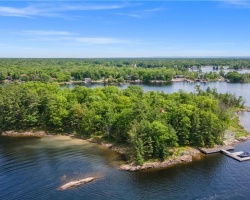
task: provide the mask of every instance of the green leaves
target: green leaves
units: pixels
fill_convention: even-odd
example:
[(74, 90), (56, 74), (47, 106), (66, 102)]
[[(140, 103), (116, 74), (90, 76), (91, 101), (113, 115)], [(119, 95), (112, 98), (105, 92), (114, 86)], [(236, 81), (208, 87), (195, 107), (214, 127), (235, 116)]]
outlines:
[(153, 121), (150, 125), (150, 133), (151, 137), (153, 140), (153, 147), (154, 151), (153, 154), (158, 157), (164, 160), (166, 158), (167, 154), (167, 149), (165, 148), (175, 146), (177, 143), (177, 137), (174, 130), (173, 130), (169, 124), (169, 127), (168, 127), (160, 122), (158, 121)]
[(124, 90), (121, 90), (116, 87), (109, 87), (90, 89), (83, 87), (77, 87), (73, 90), (67, 89), (60, 89), (59, 85), (54, 83), (46, 84), (38, 82), (30, 82), (23, 84), (10, 84), (0, 88), (0, 130), (5, 132), (5, 130), (38, 128), (56, 132), (70, 132), (79, 134), (89, 137), (97, 136), (130, 146), (131, 150), (131, 159), (140, 164), (149, 159), (159, 159), (164, 160), (168, 155), (169, 148), (179, 145), (212, 146), (221, 142), (223, 134), (229, 119), (222, 104), (228, 107), (233, 106), (238, 106), (242, 104), (242, 98), (236, 99), (233, 95), (227, 94), (219, 94), (213, 90), (209, 90), (205, 92), (201, 90), (198, 94), (189, 94), (182, 91), (178, 93), (170, 94), (155, 92), (144, 93), (141, 87), (131, 86)]

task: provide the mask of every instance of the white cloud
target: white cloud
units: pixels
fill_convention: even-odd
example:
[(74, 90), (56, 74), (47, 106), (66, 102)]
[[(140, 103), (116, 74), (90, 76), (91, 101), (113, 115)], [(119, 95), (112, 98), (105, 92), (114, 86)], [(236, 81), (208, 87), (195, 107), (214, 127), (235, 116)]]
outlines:
[(67, 5), (60, 7), (55, 10), (60, 11), (75, 11), (80, 10), (78, 11), (82, 11), (86, 10), (84, 11), (100, 10), (106, 10), (119, 9), (124, 7), (124, 5), (88, 5), (86, 6), (80, 5), (81, 6), (77, 5)]
[(59, 4), (55, 4), (49, 3), (51, 4), (34, 4), (29, 6), (23, 7), (14, 7), (0, 6), (0, 16), (25, 17), (33, 17), (37, 16), (52, 17), (63, 17), (62, 14), (63, 12), (78, 11), (87, 11), (108, 10), (119, 9), (126, 6), (125, 4), (101, 5), (73, 5)]
[(6, 16), (23, 17), (29, 17), (40, 16), (55, 17), (59, 17), (59, 15), (55, 13), (50, 12), (49, 10), (38, 8), (39, 7), (30, 6), (22, 8), (18, 8), (10, 7), (0, 6), (0, 16)]
[(61, 36), (72, 35), (72, 33), (64, 31), (60, 31), (48, 30), (24, 30), (26, 31), (16, 32), (14, 34), (28, 35), (31, 36)]
[(155, 9), (150, 9), (142, 11), (144, 13), (153, 13), (164, 10), (163, 8), (153, 8)]
[(14, 35), (23, 36), (18, 39), (24, 41), (43, 42), (47, 42), (60, 41), (61, 43), (65, 43), (65, 42), (77, 45), (84, 45), (82, 44), (91, 45), (95, 45), (116, 44), (144, 44), (141, 42), (122, 38), (108, 37), (86, 37), (77, 33), (67, 31), (53, 30), (21, 30), (23, 31), (15, 32), (10, 32), (8, 33)]
[(163, 8), (154, 8), (152, 9), (151, 9), (139, 11), (128, 13), (114, 13), (117, 15), (126, 16), (136, 18), (143, 18), (151, 15), (157, 12), (164, 10)]
[(114, 38), (102, 37), (78, 37), (74, 38), (64, 38), (67, 39), (72, 40), (78, 42), (86, 44), (121, 44), (128, 43), (131, 41), (127, 40)]
[(250, 2), (246, 0), (219, 0), (222, 2), (227, 5), (228, 5), (241, 8), (250, 8)]
[(70, 44), (79, 45), (97, 45), (116, 44), (128, 44), (132, 42), (129, 40), (116, 38), (108, 37), (69, 37), (65, 36), (67, 37), (37, 37), (26, 39), (24, 40), (39, 42), (48, 42), (59, 41)]

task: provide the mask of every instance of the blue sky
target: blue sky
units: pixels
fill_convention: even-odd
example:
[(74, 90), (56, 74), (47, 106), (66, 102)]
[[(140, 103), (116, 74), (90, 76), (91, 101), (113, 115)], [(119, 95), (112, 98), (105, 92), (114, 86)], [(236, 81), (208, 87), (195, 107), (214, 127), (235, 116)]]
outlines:
[(108, 57), (211, 57), (250, 56), (250, 1), (236, 0), (194, 1), (137, 1), (133, 0), (121, 1), (106, 1), (102, 0), (96, 1), (24, 1), (14, 0), (10, 1), (2, 0), (0, 4), (0, 57), (66, 57), (71, 58)]

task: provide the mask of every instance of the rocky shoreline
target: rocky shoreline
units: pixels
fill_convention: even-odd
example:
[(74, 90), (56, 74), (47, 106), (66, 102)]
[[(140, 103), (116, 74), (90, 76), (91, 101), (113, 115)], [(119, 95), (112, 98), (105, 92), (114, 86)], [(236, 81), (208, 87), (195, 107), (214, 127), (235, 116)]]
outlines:
[[(162, 162), (145, 162), (142, 166), (136, 165), (133, 163), (124, 164), (119, 167), (119, 169), (128, 171), (133, 172), (139, 171), (142, 170), (158, 168), (164, 168), (176, 165), (177, 164), (188, 163), (193, 161), (196, 160), (202, 159), (205, 155), (200, 150), (189, 147), (188, 150), (183, 151), (182, 155), (178, 157), (179, 156), (176, 157), (174, 156), (167, 159)], [(242, 136), (236, 139), (232, 140), (228, 140), (224, 141), (224, 144), (227, 145), (234, 145), (238, 143), (246, 141), (250, 139), (250, 135), (248, 136)], [(220, 147), (220, 145), (215, 146), (218, 147)]]
[(230, 140), (228, 140), (224, 141), (224, 145), (234, 145), (238, 143), (246, 141), (250, 139), (250, 135), (246, 136), (242, 136), (236, 139)]
[(97, 144), (104, 147), (112, 150), (126, 157), (126, 152), (128, 151), (128, 147), (120, 147), (111, 143), (106, 143), (102, 141), (99, 139), (94, 138), (88, 139), (85, 138), (81, 136), (74, 136), (76, 135), (72, 136), (71, 137), (87, 141), (88, 142)]
[(10, 131), (6, 131), (0, 134), (2, 136), (17, 137), (42, 137), (48, 135), (46, 132), (42, 131), (28, 131), (22, 132)]
[(187, 163), (192, 162), (192, 161), (201, 159), (203, 156), (203, 155), (199, 150), (189, 147), (187, 151), (186, 149), (182, 154), (181, 156), (172, 156), (169, 158), (161, 162), (160, 161), (152, 162), (145, 162), (142, 166), (138, 165), (134, 165), (134, 163), (124, 164), (119, 167), (119, 169), (128, 171), (133, 172), (149, 169), (155, 169), (164, 168), (172, 166), (179, 164)]
[(183, 163), (192, 162), (192, 156), (188, 155), (183, 155), (176, 159), (168, 159), (162, 162), (148, 162), (144, 163), (141, 167), (140, 165), (136, 166), (132, 164), (125, 164), (120, 166), (119, 169), (128, 171), (133, 172), (143, 170), (157, 168), (164, 168), (178, 164)]
[[(130, 163), (124, 164), (118, 167), (121, 170), (129, 171), (132, 172), (149, 169), (158, 168), (164, 168), (179, 164), (192, 162), (192, 161), (201, 159), (204, 155), (197, 149), (190, 147), (186, 147), (186, 149), (182, 151), (180, 156), (172, 156), (162, 162), (158, 161), (152, 162), (145, 162), (142, 166), (136, 165), (134, 164), (136, 163)], [(88, 141), (88, 142), (97, 144), (116, 152), (120, 154), (126, 158), (127, 160), (127, 153), (129, 149), (128, 147), (121, 147), (110, 143), (106, 143), (96, 138), (87, 139), (83, 137), (79, 136), (74, 136), (72, 137), (76, 138)]]
[[(184, 147), (186, 148), (177, 154), (179, 155), (174, 155), (165, 160), (161, 162), (160, 161), (146, 162), (141, 166), (137, 165), (134, 164), (136, 163), (129, 163), (119, 166), (119, 169), (134, 172), (142, 170), (164, 168), (173, 166), (179, 164), (189, 163), (195, 160), (203, 159), (204, 155), (203, 153), (202, 153), (197, 149), (190, 147)], [(87, 139), (81, 136), (78, 136), (66, 134), (64, 135), (72, 138), (76, 138), (82, 140), (84, 140), (91, 143), (95, 143), (109, 149), (114, 151), (120, 154), (126, 158), (127, 153), (129, 149), (128, 147), (121, 147), (110, 143), (106, 143), (100, 140), (95, 138)], [(49, 134), (44, 131), (28, 131), (22, 132), (10, 131), (6, 131), (1, 134), (1, 136), (16, 137), (41, 137), (50, 135), (54, 135), (53, 134)], [(237, 143), (245, 141), (249, 139), (250, 139), (250, 135), (248, 136), (243, 136), (236, 139), (235, 138), (231, 138), (223, 142), (227, 145), (234, 145)]]

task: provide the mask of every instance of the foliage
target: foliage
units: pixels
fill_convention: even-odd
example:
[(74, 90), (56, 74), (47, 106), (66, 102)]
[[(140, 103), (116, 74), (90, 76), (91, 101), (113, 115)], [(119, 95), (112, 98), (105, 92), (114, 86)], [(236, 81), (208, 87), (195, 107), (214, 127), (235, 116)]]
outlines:
[(247, 73), (241, 74), (236, 71), (231, 72), (227, 73), (226, 78), (231, 82), (236, 83), (240, 82), (241, 83), (250, 82), (250, 73)]
[(206, 91), (199, 90), (198, 94), (181, 92), (171, 94), (167, 94), (156, 92), (150, 92), (144, 93), (140, 87), (130, 86), (127, 89), (123, 90), (113, 86), (108, 86), (101, 88), (89, 89), (85, 87), (77, 87), (73, 89), (61, 89), (57, 83), (28, 82), (21, 84), (6, 84), (0, 88), (0, 131), (15, 130), (24, 130), (36, 127), (50, 131), (59, 132), (71, 132), (88, 137), (103, 137), (119, 143), (125, 144), (131, 147), (131, 159), (136, 161), (138, 164), (142, 164), (145, 160), (157, 158), (163, 160), (169, 155), (169, 149), (175, 146), (182, 145), (209, 146), (221, 143), (224, 131), (227, 128), (229, 120), (226, 110), (231, 107), (236, 106), (241, 106), (241, 99), (236, 99), (232, 94), (218, 94), (214, 89)]
[[(0, 59), (0, 81), (6, 80), (13, 81), (22, 81), (27, 82), (27, 81), (50, 82), (64, 82), (74, 80), (80, 80), (82, 81), (86, 78), (90, 78), (93, 80), (102, 80), (109, 84), (114, 84), (122, 83), (125, 81), (134, 81), (139, 79), (144, 82), (147, 83), (154, 80), (169, 81), (176, 75), (183, 75), (192, 79), (196, 79), (199, 75), (198, 71), (189, 71), (189, 67), (196, 66), (199, 70), (201, 66), (214, 66), (215, 70), (224, 68), (222, 66), (228, 66), (233, 69), (250, 68), (250, 59), (223, 59), (215, 58), (211, 59), (207, 58), (185, 59), (178, 58), (174, 59), (166, 58), (139, 59), (141, 58), (119, 59), (19, 59), (9, 59)], [(209, 72), (211, 73), (206, 73), (200, 77), (210, 80), (216, 80), (219, 75), (215, 72)], [(240, 81), (249, 81), (249, 77), (244, 77)], [(222, 71), (220, 75), (224, 74)]]

